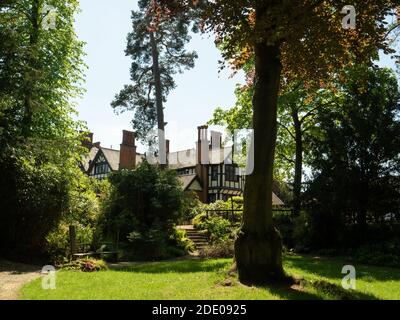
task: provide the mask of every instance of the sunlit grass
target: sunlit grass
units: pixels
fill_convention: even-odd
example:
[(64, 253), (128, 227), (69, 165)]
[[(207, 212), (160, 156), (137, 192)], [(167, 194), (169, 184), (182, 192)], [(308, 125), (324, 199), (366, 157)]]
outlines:
[[(139, 300), (156, 299), (208, 300), (219, 299), (337, 299), (342, 297), (335, 291), (345, 291), (340, 287), (342, 276), (341, 271), (346, 262), (340, 260), (298, 256), (285, 256), (284, 261), (286, 273), (308, 280), (303, 286), (280, 286), (250, 287), (240, 284), (235, 277), (228, 276), (227, 270), (232, 266), (232, 259), (194, 260), (185, 260), (139, 264), (120, 270), (111, 270), (93, 273), (86, 273), (75, 271), (57, 271), (56, 290), (42, 290), (40, 278), (28, 284), (21, 290), (21, 299), (72, 299), (76, 300), (119, 299)], [(351, 298), (372, 299), (400, 299), (400, 269), (396, 269), (355, 265), (357, 272), (357, 292), (351, 292)], [(330, 286), (326, 289), (325, 282), (333, 284), (333, 291)]]

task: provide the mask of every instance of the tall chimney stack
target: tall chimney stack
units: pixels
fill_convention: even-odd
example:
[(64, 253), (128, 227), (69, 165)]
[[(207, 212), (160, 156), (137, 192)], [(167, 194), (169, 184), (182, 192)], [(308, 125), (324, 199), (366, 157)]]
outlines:
[(131, 170), (135, 168), (136, 166), (136, 153), (135, 136), (134, 132), (123, 130), (123, 137), (122, 142), (120, 146), (120, 156), (119, 169), (126, 169)]
[(211, 140), (210, 149), (212, 150), (216, 150), (221, 148), (222, 144), (222, 133), (214, 131), (211, 131)]
[(208, 164), (209, 162), (209, 158), (208, 149), (209, 151), (208, 144), (208, 125), (198, 126), (198, 131), (197, 152), (197, 163), (200, 164)]

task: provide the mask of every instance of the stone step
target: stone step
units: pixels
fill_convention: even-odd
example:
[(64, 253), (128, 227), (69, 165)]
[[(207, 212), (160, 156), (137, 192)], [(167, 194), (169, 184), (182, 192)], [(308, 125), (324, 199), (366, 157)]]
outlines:
[(190, 239), (195, 243), (208, 243), (207, 239), (195, 240)]
[(189, 236), (190, 235), (186, 236), (190, 239), (198, 239), (202, 240), (203, 239), (207, 240), (207, 237), (203, 235), (197, 235), (193, 236), (191, 235)]
[(205, 240), (201, 241), (194, 241), (192, 240), (195, 245), (203, 245), (201, 244), (207, 245), (208, 243), (209, 242)]
[(184, 226), (180, 228), (184, 230), (185, 230), (187, 238), (188, 238), (195, 244), (195, 248), (198, 250), (202, 250), (203, 249), (209, 245), (207, 236), (205, 235), (204, 231), (202, 231), (192, 228), (189, 226)]
[(204, 233), (202, 232), (197, 231), (195, 232), (186, 232), (187, 235), (204, 235)]
[(202, 237), (206, 238), (208, 237), (204, 234), (187, 234), (187, 237), (194, 237), (192, 238)]

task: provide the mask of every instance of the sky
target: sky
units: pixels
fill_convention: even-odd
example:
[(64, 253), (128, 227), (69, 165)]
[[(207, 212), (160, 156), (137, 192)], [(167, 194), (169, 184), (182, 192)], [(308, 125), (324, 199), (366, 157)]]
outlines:
[[(131, 10), (137, 10), (137, 0), (81, 0), (81, 11), (76, 17), (75, 27), (79, 39), (86, 43), (85, 48), (86, 55), (84, 59), (88, 67), (86, 74), (85, 93), (82, 99), (78, 100), (78, 119), (86, 122), (89, 130), (94, 133), (94, 141), (100, 141), (103, 147), (119, 149), (122, 137), (122, 130), (134, 130), (131, 125), (132, 113), (115, 114), (110, 104), (114, 97), (125, 85), (130, 83), (129, 71), (130, 67), (130, 58), (125, 56), (126, 36), (131, 30), (131, 22), (130, 18)], [(219, 66), (218, 61), (222, 59), (219, 50), (215, 47), (212, 35), (194, 35), (187, 49), (196, 51), (199, 57), (196, 62), (195, 68), (175, 76), (177, 88), (171, 92), (165, 105), (166, 136), (171, 142), (171, 151), (193, 148), (197, 139), (197, 126), (202, 125), (212, 118), (213, 111), (217, 107), (228, 108), (234, 105), (235, 101), (234, 89), (237, 84), (244, 82), (244, 75), (240, 73), (232, 77), (232, 71), (228, 69), (219, 72)], [(382, 56), (380, 65), (394, 68), (394, 63), (388, 57)], [(145, 148), (139, 144), (138, 152), (144, 152)]]
[[(130, 124), (133, 114), (128, 112), (120, 115), (116, 115), (110, 105), (114, 97), (125, 85), (130, 83), (129, 71), (131, 62), (130, 58), (125, 56), (126, 36), (131, 30), (130, 11), (137, 8), (137, 0), (81, 0), (81, 12), (77, 15), (75, 27), (80, 40), (86, 42), (85, 49), (86, 55), (84, 59), (88, 67), (86, 74), (85, 93), (82, 99), (78, 101), (79, 120), (86, 121), (89, 130), (94, 133), (94, 141), (100, 141), (103, 147), (112, 147), (118, 150), (122, 137), (122, 130), (134, 130)], [(228, 69), (219, 73), (218, 62), (222, 58), (214, 43), (213, 38), (208, 35), (193, 35), (192, 40), (187, 49), (196, 51), (199, 57), (194, 68), (174, 77), (176, 81), (177, 88), (171, 92), (165, 105), (166, 136), (171, 142), (171, 151), (193, 148), (197, 139), (197, 126), (204, 124), (212, 118), (213, 110), (217, 107), (229, 108), (235, 104), (234, 92), (236, 84), (244, 82), (244, 74), (238, 74), (232, 78), (232, 71)], [(138, 152), (145, 151), (143, 146), (139, 146)]]

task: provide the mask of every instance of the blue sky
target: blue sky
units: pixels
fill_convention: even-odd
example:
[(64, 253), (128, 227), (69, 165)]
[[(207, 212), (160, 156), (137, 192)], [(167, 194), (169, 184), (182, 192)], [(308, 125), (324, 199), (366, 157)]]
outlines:
[[(94, 141), (101, 141), (103, 147), (119, 148), (121, 141), (122, 129), (133, 130), (130, 122), (132, 117), (131, 113), (116, 115), (112, 109), (110, 103), (123, 86), (130, 83), (129, 73), (130, 63), (130, 58), (125, 56), (126, 36), (131, 30), (130, 12), (137, 8), (137, 0), (81, 0), (81, 11), (76, 18), (76, 30), (79, 38), (86, 43), (85, 50), (86, 54), (85, 61), (89, 68), (86, 73), (85, 95), (78, 103), (79, 119), (86, 121), (90, 131), (94, 132)], [(235, 101), (234, 90), (237, 83), (243, 83), (244, 79), (243, 74), (239, 74), (232, 78), (230, 69), (218, 73), (218, 62), (221, 58), (219, 51), (215, 48), (212, 35), (194, 35), (187, 49), (197, 51), (199, 58), (196, 62), (195, 68), (175, 77), (177, 88), (168, 96), (168, 101), (165, 105), (165, 119), (169, 123), (166, 129), (166, 137), (171, 140), (171, 151), (193, 148), (197, 136), (197, 126), (204, 124), (211, 118), (213, 111), (217, 106), (227, 108), (233, 105)], [(394, 63), (387, 57), (382, 57), (381, 65), (394, 67)], [(144, 147), (139, 147), (139, 151), (144, 151)]]

